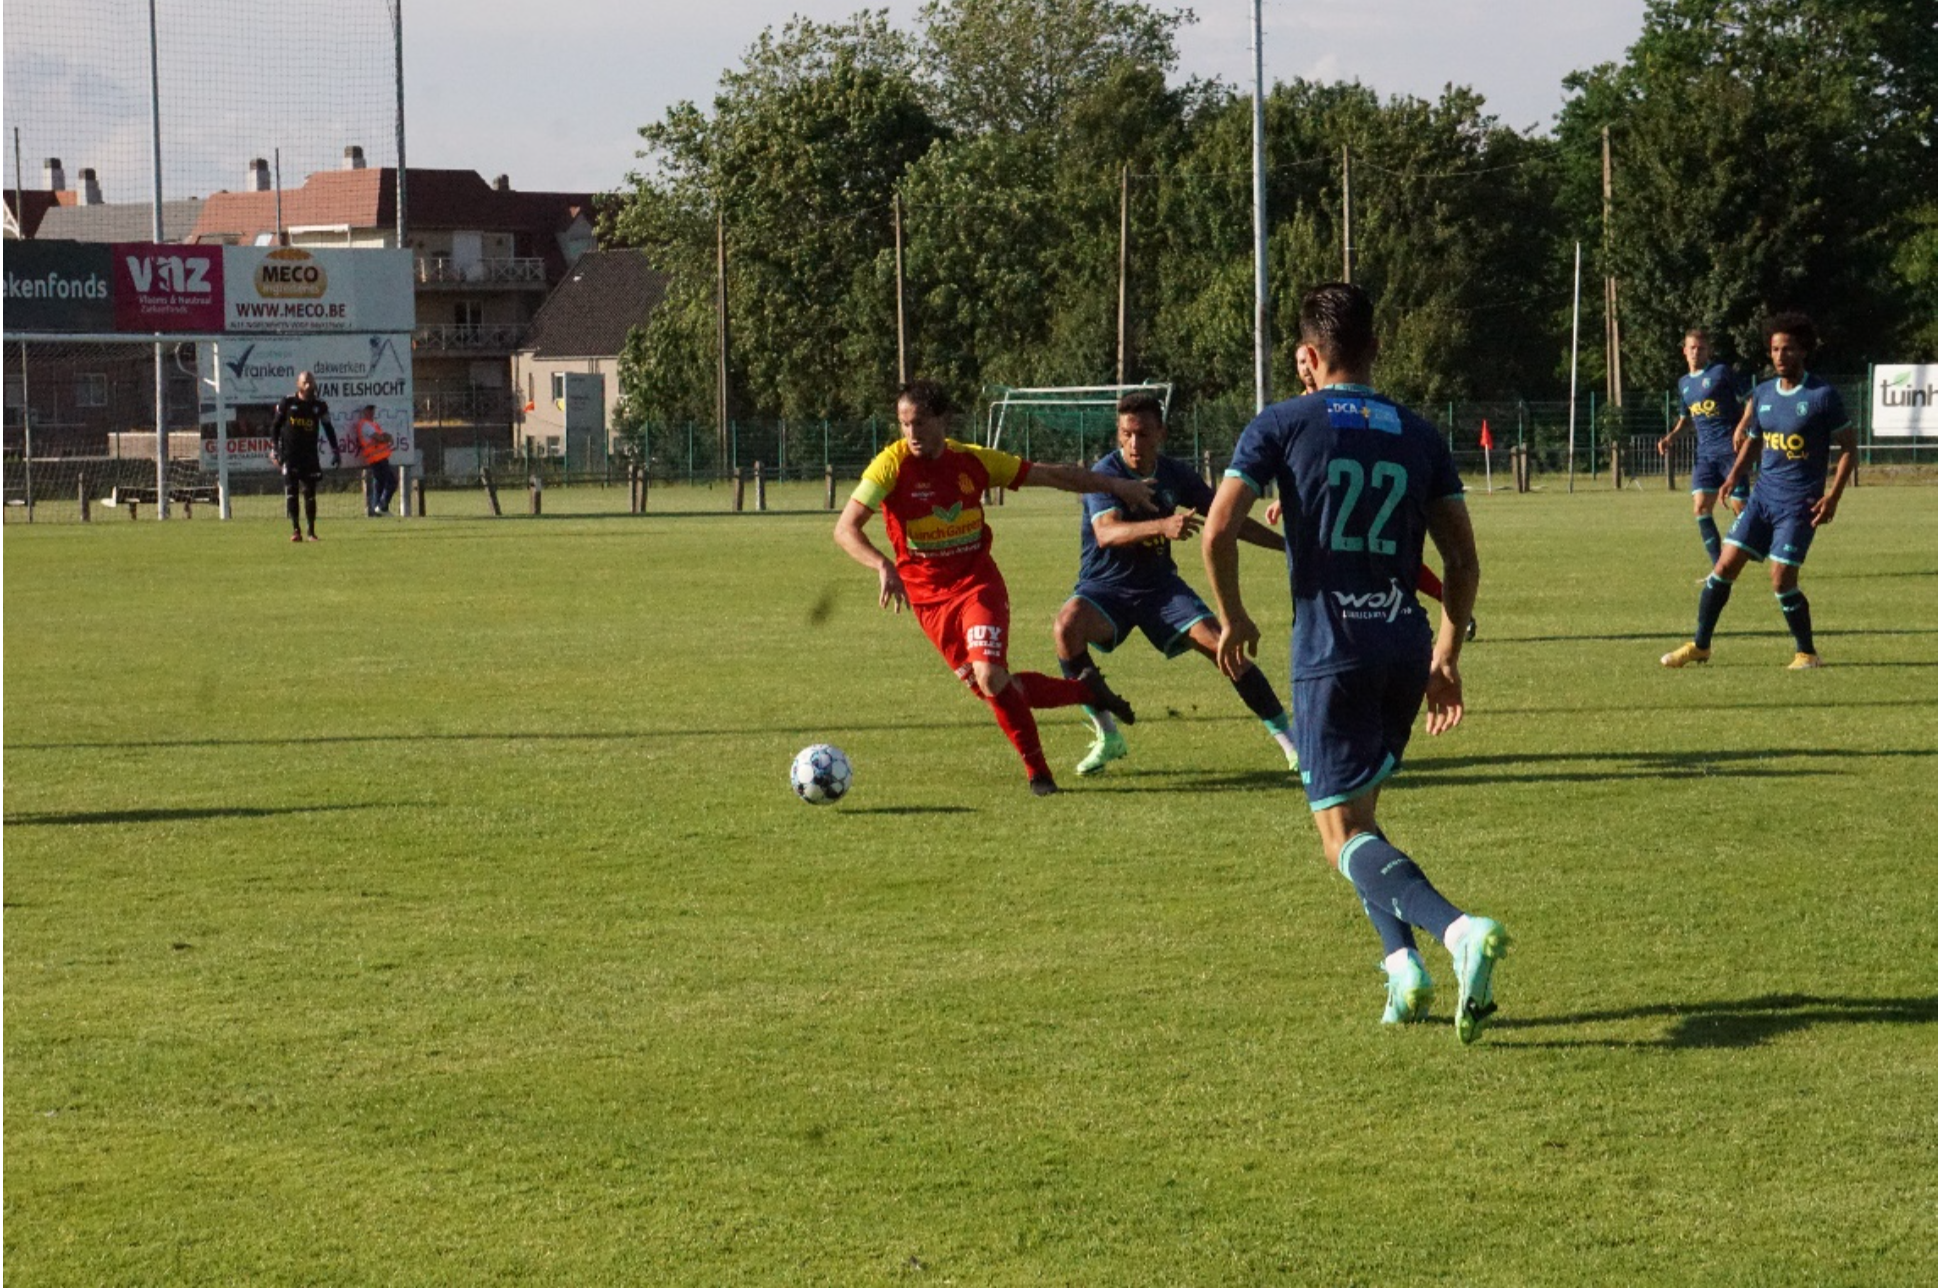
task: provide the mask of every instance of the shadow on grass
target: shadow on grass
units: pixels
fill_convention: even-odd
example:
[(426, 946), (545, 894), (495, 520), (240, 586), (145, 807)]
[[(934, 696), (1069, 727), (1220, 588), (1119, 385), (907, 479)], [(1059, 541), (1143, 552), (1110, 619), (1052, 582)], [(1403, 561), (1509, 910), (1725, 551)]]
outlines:
[[(1534, 636), (1500, 635), (1483, 631), (1473, 644), (1477, 647), (1487, 644), (1555, 643), (1572, 642), (1636, 642), (1687, 639), (1686, 626), (1651, 632), (1561, 634)], [(1826, 630), (1820, 628), (1814, 633), (1819, 641), (1842, 638), (1938, 635), (1938, 628), (1909, 628)], [(1733, 629), (1722, 632), (1722, 639), (1792, 638), (1788, 629), (1777, 627), (1765, 629)]]
[[(1431, 775), (1453, 771), (1460, 786), (1491, 783), (1601, 782), (1643, 779), (1711, 778), (1756, 779), (1838, 775), (1847, 772), (1841, 765), (1858, 760), (1938, 757), (1938, 748), (1899, 748), (1864, 750), (1815, 747), (1807, 748), (1764, 748), (1735, 751), (1710, 750), (1675, 752), (1571, 752), (1442, 757), (1409, 761), (1388, 786), (1404, 789), (1410, 785), (1433, 786)], [(1542, 764), (1584, 764), (1607, 768), (1549, 772), (1534, 769)], [(1460, 771), (1490, 768), (1523, 768), (1530, 772), (1469, 775)], [(1814, 767), (1790, 762), (1829, 761), (1829, 765)]]
[(1781, 994), (1730, 1002), (1654, 1005), (1606, 1011), (1532, 1018), (1499, 1017), (1490, 1027), (1490, 1032), (1511, 1032), (1656, 1019), (1673, 1021), (1661, 1036), (1650, 1038), (1514, 1042), (1514, 1046), (1564, 1048), (1598, 1047), (1618, 1049), (1654, 1047), (1672, 1049), (1740, 1049), (1754, 1047), (1792, 1032), (1832, 1024), (1938, 1024), (1938, 997), (1891, 998), (1820, 997), (1803, 994)]
[(6, 826), (60, 826), (171, 822), (268, 817), (366, 809), (373, 806), (369, 804), (346, 804), (273, 807), (215, 807), (132, 809), (103, 811), (6, 814), (4, 820)]
[(1187, 770), (1129, 770), (1093, 783), (1088, 781), (1079, 791), (1099, 791), (1113, 793), (1184, 793), (1252, 791), (1281, 791), (1299, 788), (1298, 780), (1283, 767), (1275, 769), (1213, 774)]
[(912, 806), (843, 807), (839, 812), (845, 815), (931, 815), (972, 814), (980, 812), (972, 807), (939, 805), (933, 806)]

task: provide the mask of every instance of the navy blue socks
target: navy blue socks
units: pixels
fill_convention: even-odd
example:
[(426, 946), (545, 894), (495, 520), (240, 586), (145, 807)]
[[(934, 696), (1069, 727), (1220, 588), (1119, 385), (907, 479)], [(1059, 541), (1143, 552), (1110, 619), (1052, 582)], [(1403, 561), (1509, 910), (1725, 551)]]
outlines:
[(1704, 514), (1697, 517), (1696, 522), (1702, 542), (1712, 566), (1721, 558), (1721, 536), (1713, 515)]
[(1809, 602), (1799, 588), (1777, 594), (1777, 599), (1787, 624), (1796, 642), (1797, 650), (1802, 653), (1815, 654), (1814, 639)]
[(1409, 935), (1405, 941), (1388, 938), (1389, 930), (1382, 920), (1382, 915), (1425, 930), (1444, 943), (1445, 931), (1462, 913), (1439, 893), (1412, 860), (1377, 833), (1361, 833), (1348, 840), (1340, 853), (1339, 870), (1355, 886), (1388, 951), (1411, 946)]
[(1720, 614), (1729, 601), (1733, 583), (1719, 577), (1712, 573), (1706, 581), (1699, 600), (1697, 623), (1693, 641), (1698, 648), (1709, 649)]

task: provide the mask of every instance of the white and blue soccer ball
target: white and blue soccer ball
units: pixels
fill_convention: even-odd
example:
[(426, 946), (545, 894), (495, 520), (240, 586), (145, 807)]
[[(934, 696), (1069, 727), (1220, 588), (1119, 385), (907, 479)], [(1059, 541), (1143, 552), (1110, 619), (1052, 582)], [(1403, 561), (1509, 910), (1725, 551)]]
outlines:
[(848, 793), (853, 781), (853, 771), (848, 756), (838, 748), (828, 744), (815, 744), (801, 750), (793, 761), (790, 772), (791, 785), (799, 798), (810, 804), (829, 804), (840, 800)]

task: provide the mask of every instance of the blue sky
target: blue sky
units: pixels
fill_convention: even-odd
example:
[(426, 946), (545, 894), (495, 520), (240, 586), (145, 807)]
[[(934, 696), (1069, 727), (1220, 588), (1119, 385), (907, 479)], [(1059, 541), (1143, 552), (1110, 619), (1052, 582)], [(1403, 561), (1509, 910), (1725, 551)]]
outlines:
[[(714, 0), (700, 4), (647, 0), (403, 0), (409, 159), (412, 165), (505, 173), (519, 189), (610, 190), (636, 165), (637, 129), (683, 99), (709, 105), (719, 79), (761, 31), (797, 13), (832, 22), (867, 6), (847, 0)], [(390, 159), (387, 9), (384, 0), (280, 0), (272, 9), (232, 0), (159, 0), (163, 42), (164, 123), (169, 129), (164, 187), (169, 198), (240, 186), (248, 158), (283, 148), (284, 182), (294, 185), (307, 168), (334, 163), (345, 142), (362, 143), (377, 165)], [(1560, 80), (1569, 71), (1619, 59), (1638, 36), (1647, 0), (1362, 0), (1326, 5), (1269, 0), (1264, 9), (1266, 78), (1360, 81), (1381, 93), (1436, 97), (1449, 82), (1475, 87), (1506, 125), (1545, 130), (1564, 101)], [(28, 182), (38, 186), (41, 157), (60, 155), (72, 180), (82, 165), (98, 168), (109, 200), (145, 200), (149, 187), (144, 0), (6, 0), (6, 125), (21, 127)], [(1250, 85), (1250, 0), (1197, 3), (1198, 22), (1181, 33), (1181, 72)], [(204, 76), (221, 8), (254, 9), (260, 23), (282, 23), (303, 35), (271, 34), (234, 57), (244, 72)], [(912, 30), (919, 3), (887, 5), (895, 24)], [(313, 51), (303, 61), (262, 57), (259, 50), (303, 46)], [(111, 31), (118, 47), (97, 58), (86, 47)], [(352, 33), (336, 43), (312, 34), (334, 28)]]

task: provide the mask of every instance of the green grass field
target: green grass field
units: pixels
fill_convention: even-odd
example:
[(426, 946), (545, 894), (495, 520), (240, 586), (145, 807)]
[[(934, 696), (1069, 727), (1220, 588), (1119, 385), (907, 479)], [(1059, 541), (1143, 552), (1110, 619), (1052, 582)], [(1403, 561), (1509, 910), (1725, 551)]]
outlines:
[[(1129, 759), (1094, 781), (1069, 772), (1087, 739), (1069, 712), (1044, 720), (1066, 793), (1035, 801), (985, 708), (962, 695), (910, 620), (874, 608), (872, 577), (835, 551), (816, 487), (780, 488), (775, 514), (723, 515), (723, 493), (655, 492), (653, 516), (325, 522), (323, 545), (291, 547), (273, 521), (8, 526), (5, 538), (5, 1274), (15, 1284), (1927, 1285), (1938, 1279), (1938, 935), (1930, 869), (1938, 823), (1938, 489), (1866, 487), (1851, 493), (1805, 570), (1827, 669), (1788, 674), (1790, 643), (1759, 567), (1742, 581), (1708, 668), (1669, 674), (1654, 659), (1689, 631), (1703, 562), (1684, 496), (1654, 492), (1474, 496), (1485, 570), (1463, 728), (1415, 746), (1382, 806), (1388, 830), (1456, 901), (1503, 920), (1516, 943), (1496, 982), (1503, 1013), (1478, 1046), (1460, 1048), (1448, 1024), (1383, 1031), (1378, 945), (1345, 881), (1324, 869), (1308, 814), (1271, 743), (1208, 664), (1127, 647), (1107, 671), (1140, 710)], [(1053, 670), (1048, 624), (1075, 571), (1075, 499), (1026, 492), (992, 514), (1015, 603), (1016, 665)], [(851, 753), (858, 786), (840, 807), (805, 808), (785, 784), (793, 751), (825, 739)], [(1269, 638), (1284, 639), (1283, 566), (1248, 549), (1244, 576)]]

